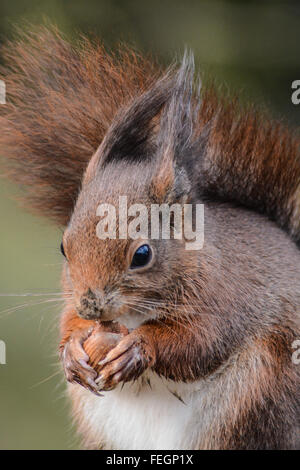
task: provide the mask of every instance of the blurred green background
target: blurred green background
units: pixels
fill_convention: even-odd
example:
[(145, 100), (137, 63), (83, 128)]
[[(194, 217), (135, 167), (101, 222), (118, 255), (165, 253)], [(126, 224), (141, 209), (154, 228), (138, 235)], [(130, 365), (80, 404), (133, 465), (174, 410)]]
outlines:
[[(150, 1), (134, 0), (0, 0), (0, 43), (12, 37), (14, 25), (24, 22), (40, 23), (49, 18), (72, 38), (80, 32), (97, 33), (110, 48), (121, 41), (136, 45), (143, 51), (154, 53), (166, 65), (188, 45), (194, 50), (198, 68), (224, 85), (228, 93), (240, 91), (242, 100), (255, 102), (268, 107), (273, 115), (285, 119), (294, 127), (299, 125), (300, 108), (291, 104), (291, 82), (300, 78), (300, 3), (296, 1), (246, 1), (154, 0)], [(79, 448), (79, 443), (71, 424), (68, 402), (64, 397), (65, 385), (59, 370), (56, 353), (57, 343), (57, 332), (60, 304), (51, 294), (59, 292), (60, 267), (62, 262), (59, 247), (62, 230), (26, 213), (11, 197), (19, 190), (0, 180), (0, 213), (1, 217), (0, 272), (0, 340), (5, 341), (7, 349), (7, 364), (0, 367), (0, 449), (62, 449)], [(27, 293), (35, 294), (29, 297), (19, 295)]]

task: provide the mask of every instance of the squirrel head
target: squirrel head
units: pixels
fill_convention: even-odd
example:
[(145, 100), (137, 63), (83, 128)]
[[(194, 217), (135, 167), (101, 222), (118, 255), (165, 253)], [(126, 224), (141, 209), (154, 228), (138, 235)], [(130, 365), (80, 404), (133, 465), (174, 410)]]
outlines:
[[(143, 94), (130, 106), (119, 114), (87, 168), (82, 187), (71, 220), (63, 237), (63, 249), (67, 260), (66, 277), (73, 292), (78, 313), (85, 318), (106, 321), (120, 319), (122, 315), (137, 317), (142, 322), (156, 315), (160, 305), (169, 297), (173, 302), (181, 290), (184, 273), (189, 277), (197, 268), (197, 259), (186, 250), (184, 237), (174, 239), (174, 217), (172, 212), (170, 219), (170, 238), (165, 240), (158, 226), (158, 237), (152, 238), (151, 215), (152, 207), (164, 204), (168, 206), (175, 204), (180, 208), (192, 199), (191, 185), (187, 170), (181, 164), (182, 153), (190, 150), (195, 112), (191, 104), (193, 84), (193, 59), (186, 54), (181, 68), (174, 77), (169, 72), (152, 88)], [(107, 238), (99, 237), (99, 223), (109, 231)], [(130, 236), (130, 223), (138, 227), (134, 237)], [(101, 219), (112, 207), (112, 219)], [(139, 222), (134, 218), (132, 209), (138, 214)], [(136, 204), (142, 205), (142, 211), (137, 210)], [(141, 230), (141, 223), (148, 230)], [(102, 213), (99, 207), (106, 209)]]

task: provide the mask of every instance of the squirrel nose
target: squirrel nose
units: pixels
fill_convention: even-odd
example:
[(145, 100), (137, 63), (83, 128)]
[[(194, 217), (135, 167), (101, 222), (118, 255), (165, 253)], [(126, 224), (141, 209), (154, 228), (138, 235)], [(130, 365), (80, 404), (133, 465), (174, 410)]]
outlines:
[(79, 307), (77, 309), (79, 314), (82, 318), (89, 319), (100, 319), (103, 314), (103, 300), (100, 296), (96, 296), (89, 288), (88, 291), (81, 296), (80, 303)]

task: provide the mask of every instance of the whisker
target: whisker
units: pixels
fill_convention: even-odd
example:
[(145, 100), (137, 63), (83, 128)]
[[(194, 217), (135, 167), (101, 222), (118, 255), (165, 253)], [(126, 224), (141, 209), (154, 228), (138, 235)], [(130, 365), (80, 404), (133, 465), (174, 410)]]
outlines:
[(3, 293), (0, 293), (0, 297), (33, 297), (52, 296), (69, 296), (72, 294), (67, 294), (60, 292), (56, 292), (58, 293), (42, 293), (38, 294), (34, 293), (25, 293), (21, 294), (11, 293), (7, 294)]
[[(154, 320), (160, 323), (165, 327), (170, 330), (174, 333), (179, 337), (179, 335), (175, 330), (171, 328), (163, 322), (158, 318), (154, 318), (156, 319)], [(142, 315), (146, 316), (147, 320), (148, 318), (148, 317), (146, 313), (142, 311), (141, 312), (138, 308), (131, 306), (132, 309), (138, 313), (142, 314)]]
[(37, 383), (33, 385), (28, 389), (31, 390), (45, 383), (61, 373), (60, 369), (59, 371), (57, 371), (52, 374), (44, 379), (43, 379)]
[[(200, 313), (198, 309), (203, 308), (203, 304), (196, 304), (192, 303), (188, 304), (182, 304), (165, 302), (147, 301), (143, 300), (145, 299), (136, 299), (140, 306), (142, 306), (146, 308), (146, 306), (150, 308), (152, 305), (153, 309), (154, 307), (161, 308), (167, 310), (170, 308), (179, 310), (182, 314), (182, 312), (197, 314)], [(209, 316), (210, 314), (201, 311), (201, 315), (204, 315)]]
[(16, 312), (16, 311), (31, 307), (35, 307), (39, 305), (43, 305), (50, 302), (62, 302), (66, 300), (64, 299), (46, 299), (48, 300), (38, 301), (40, 302), (28, 303), (24, 304), (13, 307), (11, 307), (0, 312), (0, 318), (4, 318), (9, 315)]
[[(166, 311), (162, 312), (166, 317), (175, 321), (177, 325), (186, 329), (190, 332), (195, 333), (194, 326), (191, 316), (186, 314), (190, 312), (184, 312), (184, 314), (180, 313), (180, 317), (176, 311), (174, 312), (166, 309)], [(143, 306), (141, 301), (138, 298), (139, 304), (137, 308), (136, 303), (128, 301), (126, 302), (129, 307), (141, 314), (147, 316), (147, 314), (140, 309), (140, 307), (144, 308), (149, 311), (151, 311), (154, 309), (147, 306)], [(156, 317), (155, 320), (161, 322), (166, 328), (168, 325), (160, 320), (159, 317)]]

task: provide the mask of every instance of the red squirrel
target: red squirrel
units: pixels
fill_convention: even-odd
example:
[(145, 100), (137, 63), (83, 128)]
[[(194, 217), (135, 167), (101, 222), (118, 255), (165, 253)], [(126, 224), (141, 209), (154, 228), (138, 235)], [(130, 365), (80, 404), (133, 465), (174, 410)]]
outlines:
[[(6, 161), (9, 176), (26, 188), (31, 208), (65, 227), (61, 248), (65, 258), (61, 280), (67, 301), (61, 317), (60, 358), (68, 381), (75, 419), (86, 447), (100, 449), (299, 449), (299, 367), (292, 362), (293, 342), (299, 338), (300, 282), (300, 179), (299, 138), (284, 125), (217, 93), (213, 86), (197, 91), (192, 54), (186, 54), (180, 66), (163, 70), (157, 64), (122, 46), (116, 54), (106, 52), (101, 44), (83, 38), (78, 46), (70, 45), (57, 30), (40, 29), (6, 46), (0, 75), (6, 81), (7, 105), (0, 107), (0, 150)], [(103, 202), (117, 205), (119, 195), (127, 195), (128, 204), (178, 203), (205, 204), (204, 247), (199, 251), (185, 250), (183, 239), (157, 240), (99, 239), (96, 234), (98, 204)]]

